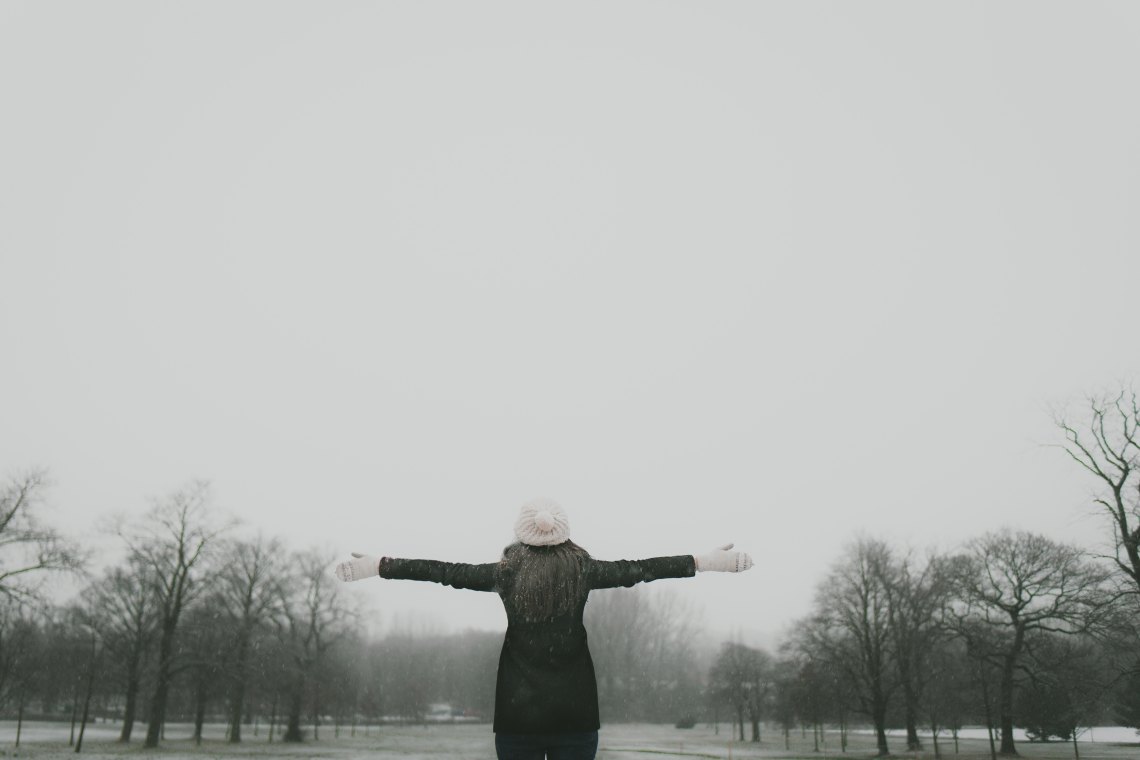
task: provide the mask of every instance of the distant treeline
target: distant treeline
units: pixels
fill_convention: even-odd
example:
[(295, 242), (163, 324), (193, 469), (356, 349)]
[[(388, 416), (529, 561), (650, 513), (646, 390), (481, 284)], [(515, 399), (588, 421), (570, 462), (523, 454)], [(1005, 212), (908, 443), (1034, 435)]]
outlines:
[[(1098, 554), (1027, 531), (1002, 530), (981, 535), (953, 552), (922, 554), (868, 536), (853, 540), (819, 580), (812, 613), (795, 624), (775, 652), (727, 641), (716, 653), (699, 651), (697, 614), (665, 591), (642, 589), (597, 591), (586, 609), (603, 721), (732, 722), (739, 740), (761, 741), (764, 725), (779, 727), (786, 743), (789, 731), (839, 728), (841, 749), (852, 724), (873, 726), (881, 754), (888, 754), (887, 729), (905, 729), (908, 749), (917, 749), (931, 735), (936, 757), (964, 724), (989, 726), (992, 754), (1014, 754), (1013, 728), (1024, 727), (1032, 738), (1073, 740), (1088, 726), (1110, 723), (1140, 727), (1140, 405), (1131, 390), (1089, 399), (1076, 424), (1058, 416), (1059, 448), (1099, 488), (1095, 500), (1104, 515), (1108, 550)], [(121, 740), (130, 742), (136, 720), (146, 724), (146, 745), (157, 746), (166, 720), (193, 721), (199, 739), (204, 721), (224, 718), (232, 742), (248, 739), (251, 725), (266, 741), (296, 741), (391, 720), (422, 721), (442, 702), (466, 719), (491, 719), (501, 634), (472, 631), (446, 635), (407, 628), (369, 639), (329, 570), (335, 558), (314, 550), (294, 551), (273, 538), (240, 539), (211, 507), (207, 483), (194, 482), (155, 503), (144, 519), (117, 527), (127, 559), (89, 581), (72, 604), (46, 604), (42, 584), (57, 572), (83, 573), (86, 562), (77, 546), (36, 518), (46, 476), (37, 471), (14, 476), (0, 491), (0, 715), (65, 718), (82, 727), (90, 715), (122, 720)]]

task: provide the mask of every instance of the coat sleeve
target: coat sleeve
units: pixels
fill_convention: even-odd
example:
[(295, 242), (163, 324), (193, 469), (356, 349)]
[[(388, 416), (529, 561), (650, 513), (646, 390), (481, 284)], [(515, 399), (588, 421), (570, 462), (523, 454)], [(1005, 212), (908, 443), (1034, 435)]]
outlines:
[(690, 555), (669, 556), (635, 560), (604, 561), (591, 559), (587, 566), (587, 580), (591, 589), (611, 588), (619, 586), (629, 587), (641, 582), (647, 582), (664, 578), (694, 577), (696, 571), (694, 558)]
[(496, 591), (497, 571), (498, 563), (475, 564), (455, 563), (422, 559), (406, 559), (383, 557), (379, 565), (379, 575), (384, 578), (413, 580), (434, 582), (460, 589), (467, 589), (481, 591)]

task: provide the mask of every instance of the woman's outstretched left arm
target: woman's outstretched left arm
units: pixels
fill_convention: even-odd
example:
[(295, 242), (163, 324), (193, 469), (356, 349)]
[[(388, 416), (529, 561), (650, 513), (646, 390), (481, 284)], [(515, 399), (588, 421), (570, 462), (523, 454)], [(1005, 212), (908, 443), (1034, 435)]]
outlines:
[(453, 563), (422, 559), (405, 559), (364, 555), (353, 553), (353, 559), (337, 565), (335, 572), (342, 581), (353, 581), (375, 576), (391, 579), (402, 579), (435, 582), (455, 588), (482, 591), (495, 591), (498, 563), (475, 564)]

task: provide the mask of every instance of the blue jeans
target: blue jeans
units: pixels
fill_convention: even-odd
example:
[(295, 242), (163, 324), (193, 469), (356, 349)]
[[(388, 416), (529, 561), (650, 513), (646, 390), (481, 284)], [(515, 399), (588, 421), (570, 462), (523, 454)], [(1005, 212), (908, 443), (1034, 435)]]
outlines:
[(555, 734), (511, 734), (497, 733), (494, 738), (498, 760), (588, 760), (594, 760), (598, 746), (598, 731)]

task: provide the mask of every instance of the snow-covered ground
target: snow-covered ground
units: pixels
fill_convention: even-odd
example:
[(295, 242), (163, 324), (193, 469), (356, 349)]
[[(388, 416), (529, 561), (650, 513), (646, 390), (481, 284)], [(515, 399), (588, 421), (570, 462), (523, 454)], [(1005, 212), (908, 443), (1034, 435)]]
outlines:
[[(189, 724), (170, 724), (159, 756), (171, 760), (201, 760), (205, 758), (328, 758), (332, 760), (494, 760), (493, 735), (488, 724), (371, 727), (367, 737), (361, 728), (353, 738), (344, 730), (335, 738), (333, 726), (322, 726), (320, 740), (297, 745), (269, 743), (263, 727), (256, 738), (249, 733), (241, 745), (230, 745), (224, 742), (224, 725), (207, 725), (201, 748), (193, 743)], [(773, 728), (765, 730), (760, 744), (731, 742), (728, 725), (721, 725), (719, 732), (704, 724), (688, 731), (660, 725), (624, 724), (603, 726), (598, 760), (635, 760), (679, 758), (802, 758), (841, 757), (837, 733), (827, 732), (821, 754), (815, 754), (810, 732), (805, 736), (796, 731), (790, 736), (791, 750), (785, 750), (783, 736)], [(50, 760), (76, 757), (68, 742), (69, 725), (25, 722), (18, 751), (14, 746), (15, 723), (0, 721), (0, 754)], [(1131, 729), (1096, 729), (1092, 732), (1097, 742), (1081, 744), (1081, 760), (1134, 760), (1140, 757), (1140, 740)], [(109, 760), (140, 755), (145, 726), (140, 724), (131, 746), (117, 744), (118, 725), (97, 723), (87, 727), (82, 754), (100, 760)], [(988, 746), (983, 738), (963, 738), (957, 757), (949, 737), (939, 739), (946, 760), (982, 760), (988, 757)], [(1019, 746), (1024, 758), (1060, 759), (1073, 757), (1072, 745), (1061, 743), (1043, 745), (1024, 743)], [(860, 758), (873, 754), (873, 736), (854, 734), (847, 757)], [(905, 753), (898, 737), (891, 736), (893, 752), (913, 759), (934, 757), (929, 736), (924, 737), (927, 749), (920, 753)], [(969, 731), (970, 736), (984, 737), (983, 731)]]
[[(1115, 726), (1109, 727), (1095, 727), (1087, 729), (1078, 737), (1078, 742), (1111, 743), (1133, 743), (1140, 742), (1140, 737), (1135, 729)], [(961, 737), (967, 738), (986, 739), (986, 730), (983, 728), (968, 728), (958, 732)], [(1027, 741), (1024, 730), (1014, 729), (1015, 741)]]
[[(1078, 738), (1078, 742), (1085, 743), (1135, 743), (1140, 742), (1140, 736), (1135, 729), (1116, 726), (1096, 727), (1085, 729)], [(985, 740), (987, 735), (986, 729), (981, 727), (965, 728), (959, 731), (959, 737), (963, 739), (974, 739)], [(905, 731), (899, 730), (892, 730), (887, 732), (889, 741), (895, 741), (905, 737)], [(1014, 728), (1014, 737), (1016, 742), (1024, 742), (1028, 741), (1024, 730)], [(949, 741), (951, 737), (948, 731), (943, 731), (939, 737), (939, 741)], [(925, 741), (930, 741), (931, 735), (927, 732), (920, 737)], [(870, 734), (871, 730), (863, 729), (856, 732), (862, 734)]]

